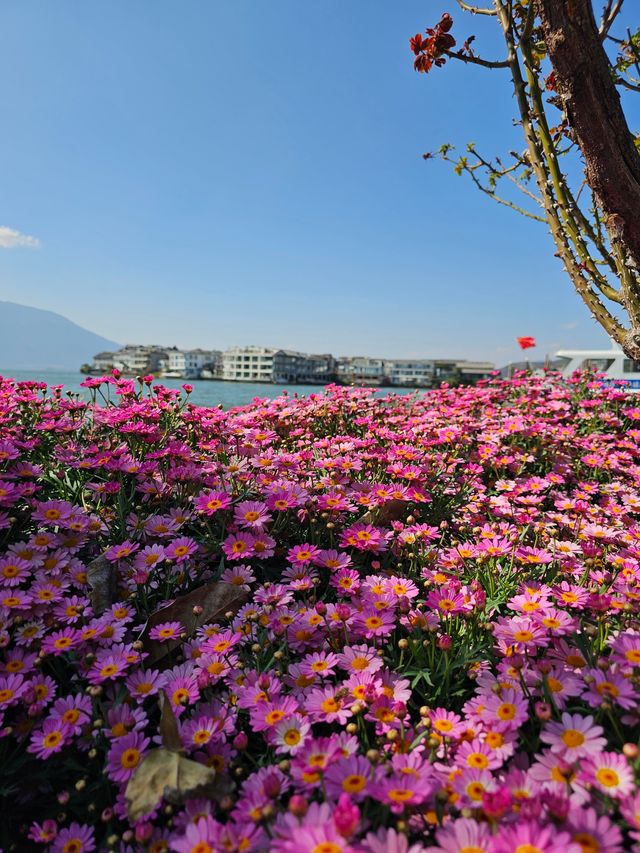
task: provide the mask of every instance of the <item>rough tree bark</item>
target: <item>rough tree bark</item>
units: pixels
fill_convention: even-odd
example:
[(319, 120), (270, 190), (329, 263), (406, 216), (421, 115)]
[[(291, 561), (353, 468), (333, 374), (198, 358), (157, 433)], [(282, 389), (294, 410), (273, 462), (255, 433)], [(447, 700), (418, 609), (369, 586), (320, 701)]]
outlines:
[(634, 358), (640, 359), (640, 290), (637, 273), (640, 268), (640, 158), (622, 108), (609, 61), (604, 49), (593, 12), (592, 0), (535, 0), (549, 57), (556, 75), (556, 87), (563, 101), (569, 122), (585, 161), (585, 176), (602, 208), (618, 265), (622, 286), (622, 298), (630, 320), (630, 328), (624, 344), (625, 351)]

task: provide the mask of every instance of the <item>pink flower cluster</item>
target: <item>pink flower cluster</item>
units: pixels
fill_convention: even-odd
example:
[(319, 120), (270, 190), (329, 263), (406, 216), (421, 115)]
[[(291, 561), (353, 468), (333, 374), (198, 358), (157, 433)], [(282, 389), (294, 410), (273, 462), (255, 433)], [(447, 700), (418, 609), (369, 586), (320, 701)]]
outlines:
[[(7, 810), (0, 829), (0, 847), (78, 853), (101, 850), (197, 853), (272, 851), (283, 853), (616, 853), (640, 844), (640, 520), (640, 455), (638, 411), (627, 394), (579, 375), (569, 383), (549, 374), (401, 397), (333, 387), (305, 398), (284, 396), (226, 412), (192, 406), (171, 391), (112, 377), (90, 386), (115, 405), (45, 394), (45, 386), (0, 379), (0, 757)], [(139, 767), (161, 743), (160, 698), (173, 709), (182, 755), (214, 769), (226, 788), (219, 796), (160, 797), (152, 810), (132, 820), (127, 797)], [(193, 626), (198, 604), (179, 618), (167, 606), (219, 580), (244, 601)], [(99, 607), (92, 576), (96, 558), (116, 592)]]

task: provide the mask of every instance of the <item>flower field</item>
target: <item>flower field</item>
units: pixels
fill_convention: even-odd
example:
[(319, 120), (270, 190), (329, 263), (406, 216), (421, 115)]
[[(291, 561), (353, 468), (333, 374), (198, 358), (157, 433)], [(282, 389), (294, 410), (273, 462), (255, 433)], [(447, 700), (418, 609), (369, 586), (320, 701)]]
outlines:
[(640, 412), (632, 396), (583, 376), (566, 383), (553, 375), (488, 381), (478, 386), (382, 398), (365, 389), (332, 388), (306, 398), (285, 396), (229, 411), (191, 406), (186, 394), (114, 377), (90, 381), (92, 403), (37, 384), (0, 380), (0, 841), (3, 850), (85, 853), (95, 850), (253, 853), (609, 853), (640, 848), (640, 606)]

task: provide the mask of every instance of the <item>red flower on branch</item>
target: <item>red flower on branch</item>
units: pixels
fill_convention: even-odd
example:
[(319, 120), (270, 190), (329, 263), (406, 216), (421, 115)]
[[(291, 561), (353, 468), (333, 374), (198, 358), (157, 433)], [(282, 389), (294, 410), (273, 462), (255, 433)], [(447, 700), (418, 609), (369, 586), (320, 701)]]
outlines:
[(536, 341), (534, 337), (530, 336), (523, 336), (516, 339), (521, 349), (524, 350), (535, 347), (536, 345)]
[(424, 39), (420, 33), (410, 39), (410, 48), (416, 57), (414, 64), (414, 70), (425, 73), (434, 65), (441, 66), (445, 63), (444, 54), (455, 46), (456, 42), (449, 32), (453, 24), (453, 19), (448, 13), (444, 13), (438, 24), (433, 28), (429, 28), (425, 31), (428, 38)]

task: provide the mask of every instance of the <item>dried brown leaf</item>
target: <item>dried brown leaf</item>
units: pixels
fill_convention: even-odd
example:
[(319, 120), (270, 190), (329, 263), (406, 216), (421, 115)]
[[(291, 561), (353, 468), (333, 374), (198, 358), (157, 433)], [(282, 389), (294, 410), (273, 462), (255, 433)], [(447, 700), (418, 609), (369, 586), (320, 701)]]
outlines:
[(87, 579), (90, 590), (90, 598), (94, 615), (100, 615), (110, 607), (115, 600), (116, 588), (116, 570), (113, 564), (102, 555), (88, 564), (87, 569)]
[(148, 753), (139, 764), (127, 785), (125, 795), (127, 802), (128, 814), (131, 821), (136, 821), (142, 816), (154, 810), (162, 799), (174, 804), (181, 804), (186, 799), (196, 796), (208, 796), (219, 797), (220, 793), (214, 787), (216, 776), (215, 770), (185, 757), (174, 751), (160, 748)]
[(215, 581), (195, 589), (152, 614), (149, 618), (142, 637), (145, 649), (148, 653), (147, 663), (156, 663), (183, 642), (179, 640), (161, 643), (148, 638), (149, 631), (156, 625), (166, 621), (178, 621), (182, 624), (187, 635), (191, 636), (200, 625), (219, 620), (228, 610), (235, 613), (248, 599), (248, 593), (235, 585), (220, 581)]
[(392, 499), (381, 506), (370, 510), (358, 519), (358, 523), (386, 525), (393, 521), (399, 520), (406, 513), (407, 507), (406, 502), (398, 499)]
[(182, 742), (180, 738), (179, 730), (176, 717), (173, 708), (164, 691), (159, 694), (159, 701), (161, 709), (161, 715), (159, 729), (163, 747), (168, 750), (178, 752), (182, 751)]

